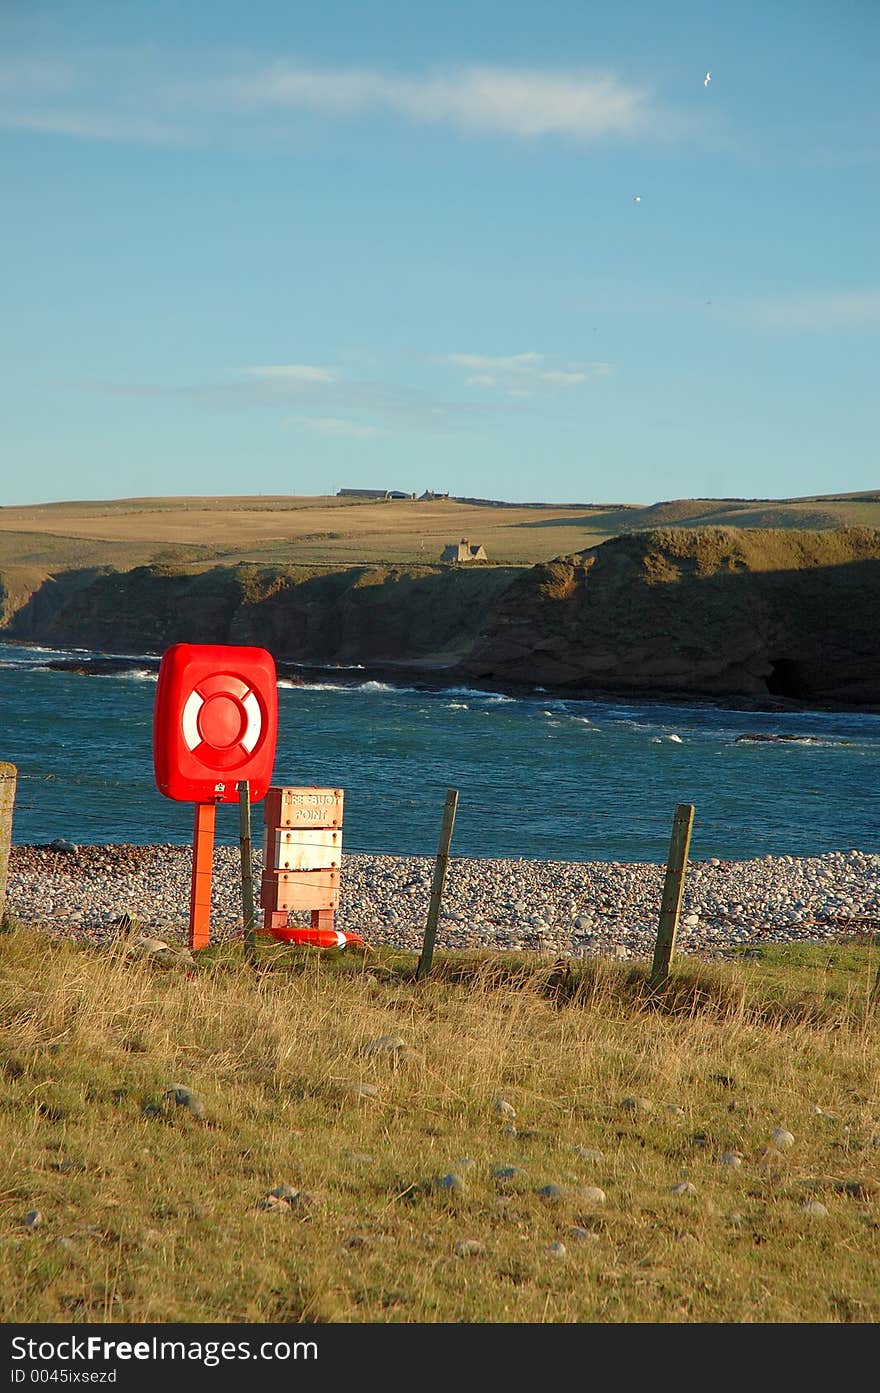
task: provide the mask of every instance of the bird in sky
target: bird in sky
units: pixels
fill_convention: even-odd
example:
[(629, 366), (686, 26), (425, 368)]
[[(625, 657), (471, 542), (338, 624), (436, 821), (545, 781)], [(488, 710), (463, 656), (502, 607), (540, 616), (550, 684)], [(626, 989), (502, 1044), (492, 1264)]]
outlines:
[(642, 201), (641, 200), (640, 196), (634, 196), (632, 200), (635, 203), (639, 203)]
[(704, 86), (708, 87), (711, 81), (711, 71), (708, 71), (705, 76), (704, 81)]

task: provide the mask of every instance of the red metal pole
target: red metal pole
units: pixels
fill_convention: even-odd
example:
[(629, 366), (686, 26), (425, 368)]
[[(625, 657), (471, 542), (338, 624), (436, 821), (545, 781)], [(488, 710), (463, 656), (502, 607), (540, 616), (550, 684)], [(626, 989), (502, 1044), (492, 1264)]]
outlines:
[(210, 919), (213, 857), (216, 805), (212, 803), (195, 803), (189, 931), (189, 948), (193, 950), (208, 946), (210, 939)]

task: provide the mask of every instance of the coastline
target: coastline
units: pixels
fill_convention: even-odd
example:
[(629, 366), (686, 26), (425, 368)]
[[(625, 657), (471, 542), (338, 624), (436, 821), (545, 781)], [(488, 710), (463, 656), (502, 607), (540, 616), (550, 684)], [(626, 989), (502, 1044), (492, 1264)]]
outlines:
[[(436, 942), (437, 951), (526, 952), (564, 957), (647, 958), (653, 953), (665, 868), (661, 863), (569, 862), (450, 857)], [(676, 948), (678, 955), (715, 959), (752, 943), (837, 941), (842, 937), (880, 934), (880, 854), (841, 849), (812, 857), (770, 856), (744, 861), (712, 860), (688, 863)], [(16, 922), (99, 946), (111, 941), (128, 918), (147, 934), (177, 946), (187, 941), (192, 852), (188, 846), (111, 844), (57, 849), (43, 845), (12, 845), (6, 887), (6, 910)], [(341, 901), (335, 919), (337, 928), (360, 934), (369, 945), (416, 953), (421, 951), (434, 866), (433, 858), (343, 853)], [(218, 846), (214, 852), (211, 939), (219, 943), (239, 936), (242, 928), (239, 848)], [(259, 885), (260, 853), (254, 855), (255, 883)]]
[[(368, 682), (382, 682), (392, 686), (438, 692), (462, 687), (527, 700), (547, 696), (560, 700), (587, 701), (655, 706), (685, 706), (723, 710), (787, 714), (832, 712), (880, 716), (880, 704), (833, 701), (811, 701), (773, 695), (751, 697), (739, 694), (708, 694), (683, 688), (665, 689), (626, 687), (593, 687), (523, 683), (474, 677), (453, 665), (439, 665), (430, 661), (384, 661), (362, 665), (306, 664), (287, 659), (275, 659), (278, 680), (299, 685), (328, 680), (344, 685), (356, 686)], [(158, 672), (162, 654), (149, 652), (134, 654), (82, 649), (82, 656), (53, 658), (40, 665), (51, 670), (86, 676), (112, 676), (134, 670)], [(16, 648), (59, 652), (71, 650), (47, 648), (33, 641), (0, 637), (0, 641)]]

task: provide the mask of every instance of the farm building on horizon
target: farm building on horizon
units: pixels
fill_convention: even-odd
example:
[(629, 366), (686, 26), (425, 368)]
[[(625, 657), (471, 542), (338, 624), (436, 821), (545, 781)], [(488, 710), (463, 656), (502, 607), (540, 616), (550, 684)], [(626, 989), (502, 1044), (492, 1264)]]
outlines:
[(374, 489), (342, 488), (337, 491), (337, 496), (380, 499), (416, 499), (416, 493), (389, 489)]
[(476, 561), (488, 559), (485, 549), (481, 544), (471, 545), (466, 538), (462, 538), (458, 544), (451, 544), (445, 547), (441, 555), (440, 561), (458, 563)]

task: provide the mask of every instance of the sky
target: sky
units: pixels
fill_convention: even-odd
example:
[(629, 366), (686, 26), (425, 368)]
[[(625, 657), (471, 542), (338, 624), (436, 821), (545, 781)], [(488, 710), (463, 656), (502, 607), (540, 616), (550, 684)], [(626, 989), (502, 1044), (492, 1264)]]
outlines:
[(432, 491), (515, 502), (644, 503), (680, 498), (785, 498), (878, 488), (878, 370), (880, 317), (880, 9), (875, 0), (741, 0), (736, 5), (650, 0), (447, 0), (431, 8), (404, 0), (248, 1), (0, 0), (0, 504), (176, 495), (322, 495), (350, 487)]

